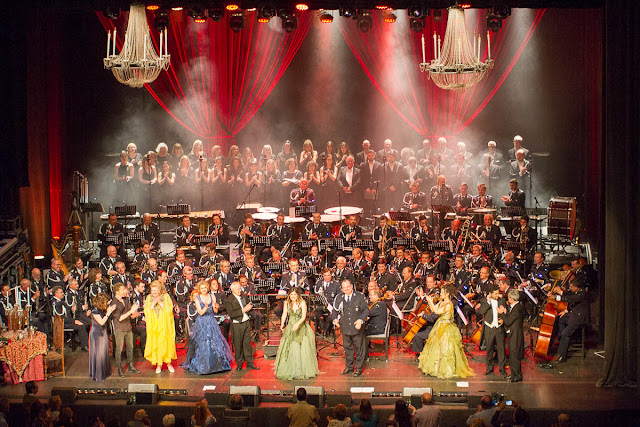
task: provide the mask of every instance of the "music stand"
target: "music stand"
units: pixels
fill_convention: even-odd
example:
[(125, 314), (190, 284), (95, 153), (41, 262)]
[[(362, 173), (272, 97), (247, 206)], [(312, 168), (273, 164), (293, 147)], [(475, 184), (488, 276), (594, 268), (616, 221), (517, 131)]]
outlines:
[[(444, 220), (447, 213), (456, 213), (452, 206), (444, 205), (432, 205), (432, 227), (435, 228), (438, 235), (441, 233), (440, 226), (444, 226)], [(438, 218), (438, 227), (434, 227), (434, 221), (437, 216)]]

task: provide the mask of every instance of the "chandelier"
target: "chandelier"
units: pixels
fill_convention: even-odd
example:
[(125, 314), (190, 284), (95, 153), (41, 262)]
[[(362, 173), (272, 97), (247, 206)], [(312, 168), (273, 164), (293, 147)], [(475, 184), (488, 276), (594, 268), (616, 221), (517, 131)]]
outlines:
[(422, 35), (422, 50), (423, 62), (419, 64), (421, 72), (429, 71), (429, 76), (439, 88), (451, 90), (464, 90), (473, 86), (481, 80), (489, 69), (493, 68), (494, 62), (491, 58), (489, 31), (487, 33), (487, 41), (488, 59), (482, 63), (480, 59), (481, 36), (477, 35), (477, 46), (475, 32), (473, 39), (473, 48), (467, 34), (464, 10), (457, 5), (448, 8), (448, 19), (446, 31), (442, 45), (440, 36), (433, 35), (434, 51), (435, 58), (429, 63), (426, 62), (425, 53), (425, 39)]
[[(129, 86), (139, 88), (145, 84), (153, 82), (159, 75), (162, 69), (168, 70), (170, 62), (167, 46), (167, 28), (161, 29), (159, 40), (160, 54), (156, 53), (151, 39), (144, 5), (138, 4), (131, 4), (127, 30), (125, 31), (124, 43), (120, 52), (116, 56), (116, 28), (113, 32), (113, 47), (111, 47), (111, 32), (108, 33), (107, 46), (107, 55), (103, 60), (105, 69), (111, 69), (118, 81)], [(163, 51), (163, 40), (164, 42), (164, 54)]]

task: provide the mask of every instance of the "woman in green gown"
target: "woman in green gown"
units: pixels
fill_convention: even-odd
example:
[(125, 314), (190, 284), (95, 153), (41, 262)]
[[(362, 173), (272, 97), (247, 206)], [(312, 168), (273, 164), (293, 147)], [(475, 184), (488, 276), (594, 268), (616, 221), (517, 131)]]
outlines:
[(475, 375), (468, 363), (462, 344), (462, 337), (458, 328), (454, 322), (454, 307), (450, 297), (456, 293), (456, 288), (450, 284), (444, 286), (441, 291), (441, 300), (435, 305), (431, 296), (426, 297), (432, 312), (440, 316), (434, 325), (422, 352), (419, 357), (419, 367), (424, 374), (440, 378), (465, 377)]
[[(310, 326), (306, 321), (307, 311), (307, 306), (301, 295), (299, 288), (294, 287), (289, 290), (284, 306), (281, 323), (282, 336), (275, 363), (275, 372), (278, 379), (286, 380), (311, 378), (319, 375), (315, 341), (315, 336)], [(288, 317), (288, 324), (285, 323)]]

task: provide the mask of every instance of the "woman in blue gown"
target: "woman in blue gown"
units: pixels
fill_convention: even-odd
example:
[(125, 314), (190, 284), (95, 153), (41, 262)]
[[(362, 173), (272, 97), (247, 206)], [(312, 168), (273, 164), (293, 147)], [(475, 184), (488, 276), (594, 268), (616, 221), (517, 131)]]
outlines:
[(182, 366), (187, 371), (201, 375), (231, 370), (232, 353), (228, 343), (223, 337), (214, 314), (218, 311), (219, 305), (215, 297), (210, 291), (208, 282), (200, 281), (197, 286), (199, 294), (195, 299), (195, 304), (198, 315), (194, 324), (190, 332), (190, 337), (194, 345), (194, 354), (192, 358), (184, 363)]

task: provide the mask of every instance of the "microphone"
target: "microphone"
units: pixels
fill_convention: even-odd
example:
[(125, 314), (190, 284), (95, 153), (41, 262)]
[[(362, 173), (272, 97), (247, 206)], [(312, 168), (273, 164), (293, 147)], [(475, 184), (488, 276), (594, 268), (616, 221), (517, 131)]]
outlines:
[(537, 197), (534, 196), (534, 200), (535, 200), (537, 204), (539, 204), (539, 200), (538, 202)]

